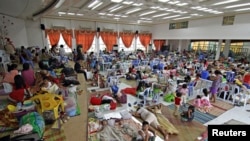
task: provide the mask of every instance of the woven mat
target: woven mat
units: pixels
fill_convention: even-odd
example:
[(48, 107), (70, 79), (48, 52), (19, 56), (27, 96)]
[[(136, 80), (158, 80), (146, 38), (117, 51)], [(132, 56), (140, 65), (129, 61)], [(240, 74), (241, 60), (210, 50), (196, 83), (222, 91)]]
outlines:
[(172, 110), (166, 106), (163, 106), (162, 109), (162, 113), (176, 128), (179, 132), (179, 135), (170, 135), (170, 141), (194, 141), (199, 135), (205, 131), (206, 131), (206, 126), (194, 120), (191, 122), (186, 122), (181, 120), (179, 116), (177, 117), (173, 115), (173, 110)]
[(46, 127), (45, 134), (44, 132), (44, 137), (46, 141), (66, 141), (66, 136), (64, 132), (64, 129), (62, 128), (59, 130), (51, 129), (50, 127)]
[[(211, 103), (213, 107), (210, 111), (209, 114), (213, 115), (218, 117), (219, 116), (225, 112), (233, 108), (234, 106), (231, 104), (224, 101), (220, 100), (217, 99), (215, 103)], [(191, 99), (188, 103), (192, 105), (194, 100), (195, 99), (192, 100)]]

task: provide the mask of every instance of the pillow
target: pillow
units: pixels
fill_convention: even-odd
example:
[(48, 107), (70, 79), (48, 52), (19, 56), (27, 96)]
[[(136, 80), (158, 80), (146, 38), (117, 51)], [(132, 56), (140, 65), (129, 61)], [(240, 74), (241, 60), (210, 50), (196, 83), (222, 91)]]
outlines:
[(124, 110), (120, 112), (120, 113), (122, 117), (122, 119), (130, 119), (132, 117), (131, 113), (128, 112), (130, 111)]

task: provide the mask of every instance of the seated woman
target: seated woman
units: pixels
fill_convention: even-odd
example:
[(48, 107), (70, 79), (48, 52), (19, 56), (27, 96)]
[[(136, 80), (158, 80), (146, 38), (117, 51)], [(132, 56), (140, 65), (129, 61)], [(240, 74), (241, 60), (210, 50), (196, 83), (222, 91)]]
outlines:
[(30, 69), (30, 65), (28, 63), (24, 63), (23, 66), (23, 71), (22, 69), (21, 74), (24, 80), (27, 84), (27, 85), (32, 86), (34, 86), (35, 82), (35, 75), (33, 69)]
[(10, 64), (12, 65), (8, 65), (8, 72), (4, 75), (3, 82), (7, 83), (14, 84), (14, 78), (17, 74), (18, 76), (17, 64)]
[(156, 115), (157, 119), (159, 122), (160, 126), (168, 131), (169, 134), (179, 134), (179, 132), (174, 126), (167, 118), (163, 116), (161, 111), (162, 109), (162, 104), (157, 104), (159, 105), (154, 105), (147, 108), (148, 110), (152, 112)]
[(27, 98), (31, 96), (29, 89), (29, 87), (25, 82), (22, 76), (20, 75), (16, 75), (14, 78), (14, 86), (13, 90), (9, 95), (9, 97), (8, 97), (10, 101), (18, 103), (18, 102), (22, 102)]

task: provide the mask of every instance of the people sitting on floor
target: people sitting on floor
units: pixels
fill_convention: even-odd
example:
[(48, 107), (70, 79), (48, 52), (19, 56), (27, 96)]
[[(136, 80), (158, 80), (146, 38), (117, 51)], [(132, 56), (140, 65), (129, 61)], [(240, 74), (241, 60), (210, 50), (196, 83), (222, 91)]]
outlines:
[(29, 63), (24, 63), (23, 66), (23, 71), (22, 69), (21, 74), (24, 80), (27, 84), (27, 85), (32, 86), (36, 85), (35, 84), (35, 79), (36, 81), (35, 75), (33, 69), (30, 69), (30, 67)]
[(10, 93), (8, 97), (10, 101), (17, 103), (19, 102), (23, 102), (25, 99), (30, 97), (31, 95), (29, 89), (29, 87), (25, 82), (22, 76), (20, 75), (16, 75), (14, 78), (14, 80), (13, 91)]
[(18, 76), (17, 64), (10, 64), (12, 65), (8, 65), (8, 72), (4, 74), (3, 81), (5, 83), (15, 84), (14, 83), (14, 78), (17, 74)]
[(182, 120), (187, 121), (192, 121), (194, 118), (195, 107), (192, 105), (190, 105), (187, 110), (188, 111), (183, 111), (181, 114), (181, 116)]

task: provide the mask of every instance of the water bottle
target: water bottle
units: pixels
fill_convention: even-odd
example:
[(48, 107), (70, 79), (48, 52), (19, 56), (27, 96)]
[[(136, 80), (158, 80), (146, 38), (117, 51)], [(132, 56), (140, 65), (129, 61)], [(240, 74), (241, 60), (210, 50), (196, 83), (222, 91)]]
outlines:
[(20, 101), (18, 104), (17, 102), (16, 110), (19, 111), (22, 109), (22, 103)]

